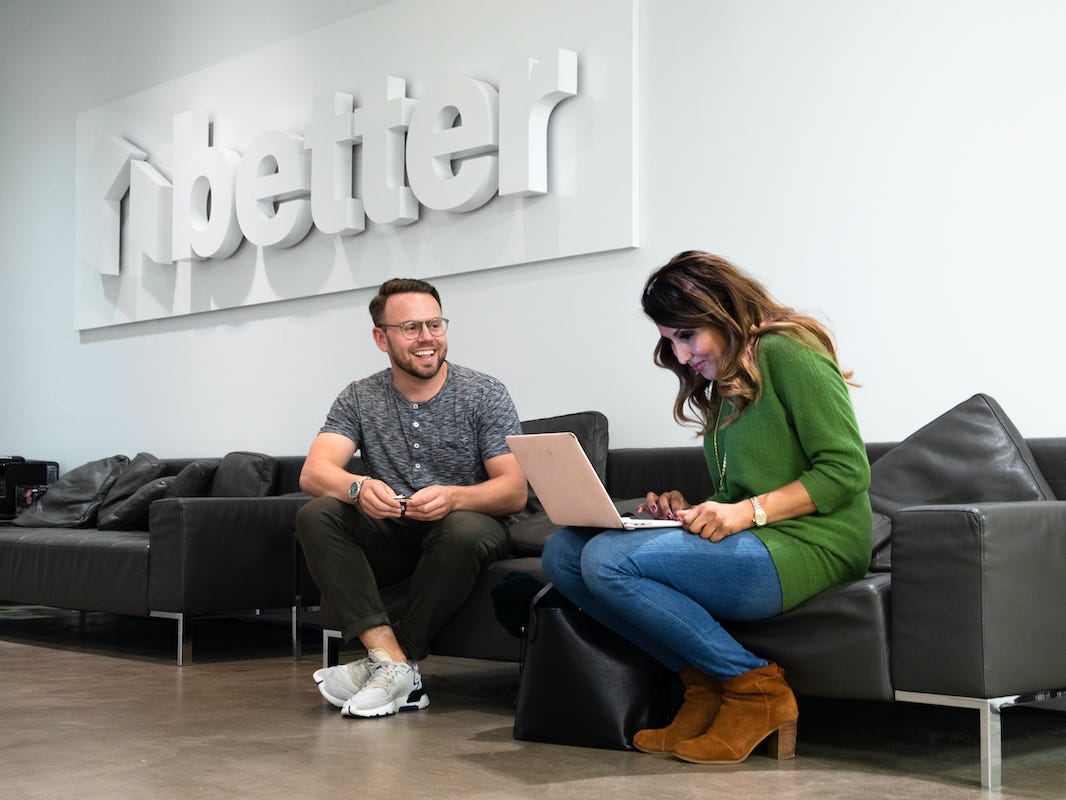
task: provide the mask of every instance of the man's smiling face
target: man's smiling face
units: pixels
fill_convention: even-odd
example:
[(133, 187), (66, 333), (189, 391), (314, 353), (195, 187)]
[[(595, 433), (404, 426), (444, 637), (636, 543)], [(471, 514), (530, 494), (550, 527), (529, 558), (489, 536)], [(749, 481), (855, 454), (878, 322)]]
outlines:
[[(393, 368), (400, 370), (417, 379), (430, 380), (439, 373), (447, 357), (447, 337), (444, 332), (437, 336), (430, 333), (427, 326), (421, 325), (416, 337), (408, 339), (397, 327), (376, 328), (378, 346), (388, 354)], [(412, 292), (392, 295), (386, 301), (382, 322), (387, 325), (395, 325), (409, 321), (423, 321), (441, 317), (442, 308), (429, 293)]]

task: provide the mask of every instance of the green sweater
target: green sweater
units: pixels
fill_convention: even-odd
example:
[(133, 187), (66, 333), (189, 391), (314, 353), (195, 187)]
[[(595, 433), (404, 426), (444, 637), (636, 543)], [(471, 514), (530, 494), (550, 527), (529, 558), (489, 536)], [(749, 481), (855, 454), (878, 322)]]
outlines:
[(716, 492), (709, 500), (733, 503), (774, 490), (799, 479), (807, 490), (817, 510), (812, 514), (751, 529), (768, 547), (781, 581), (783, 610), (787, 610), (828, 587), (864, 576), (870, 557), (872, 519), (868, 493), (870, 469), (847, 386), (836, 364), (827, 356), (783, 334), (767, 334), (758, 345), (758, 358), (763, 384), (761, 396), (738, 417), (724, 424), (733, 408), (727, 399), (717, 436), (719, 457), (726, 461), (724, 487), (719, 486), (719, 470), (714, 455), (713, 432), (704, 436), (704, 450)]

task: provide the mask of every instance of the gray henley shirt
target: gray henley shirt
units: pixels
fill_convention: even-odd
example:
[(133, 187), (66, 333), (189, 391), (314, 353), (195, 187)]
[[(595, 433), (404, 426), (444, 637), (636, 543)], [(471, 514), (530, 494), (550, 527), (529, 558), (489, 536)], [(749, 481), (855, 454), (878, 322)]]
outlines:
[(448, 374), (440, 392), (427, 402), (410, 402), (395, 388), (389, 368), (349, 384), (336, 399), (320, 431), (343, 435), (355, 443), (363, 460), (367, 475), (384, 481), (397, 492), (408, 495), (430, 485), (474, 485), (488, 480), (483, 461), (510, 452), (504, 437), (521, 432), (517, 411), (504, 384), (491, 376), (448, 362)]

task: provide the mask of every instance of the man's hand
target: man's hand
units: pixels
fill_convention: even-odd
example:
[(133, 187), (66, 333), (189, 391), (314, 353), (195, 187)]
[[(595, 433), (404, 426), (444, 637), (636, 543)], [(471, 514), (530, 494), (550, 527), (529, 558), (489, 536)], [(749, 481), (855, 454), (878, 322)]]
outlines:
[(406, 500), (406, 519), (422, 522), (433, 522), (443, 518), (456, 509), (456, 500), (454, 487), (434, 485), (419, 490)]
[[(396, 497), (396, 493), (388, 484), (381, 480), (373, 478), (367, 478), (361, 486), (357, 504), (362, 511), (369, 516), (376, 519), (398, 518), (403, 515), (403, 507), (401, 503)], [(408, 504), (408, 517), (410, 507)]]

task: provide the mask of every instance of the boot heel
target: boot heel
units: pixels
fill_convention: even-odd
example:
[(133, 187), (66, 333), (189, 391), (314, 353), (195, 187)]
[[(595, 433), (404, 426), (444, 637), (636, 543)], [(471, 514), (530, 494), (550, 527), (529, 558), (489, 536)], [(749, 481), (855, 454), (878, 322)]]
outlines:
[(772, 759), (783, 760), (794, 758), (797, 738), (798, 726), (796, 720), (784, 724), (766, 738), (767, 755)]

